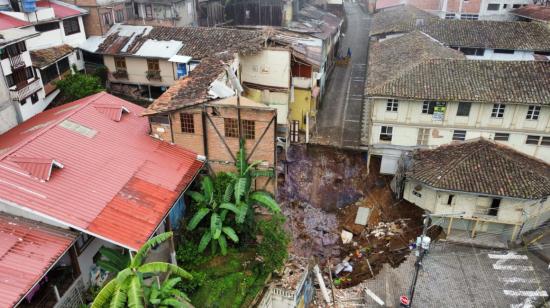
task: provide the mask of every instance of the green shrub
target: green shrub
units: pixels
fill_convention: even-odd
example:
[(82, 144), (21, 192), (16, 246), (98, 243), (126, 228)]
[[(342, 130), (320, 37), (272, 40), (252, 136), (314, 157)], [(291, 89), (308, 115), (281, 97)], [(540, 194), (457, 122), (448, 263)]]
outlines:
[(263, 273), (270, 273), (277, 269), (281, 268), (284, 264), (288, 256), (288, 245), (290, 241), (290, 237), (284, 228), (285, 217), (281, 214), (274, 214), (271, 219), (259, 221), (258, 224), (258, 235), (262, 236), (262, 238), (256, 249), (257, 253), (263, 260), (263, 267), (260, 268)]
[(104, 89), (101, 84), (101, 80), (95, 76), (78, 73), (66, 76), (64, 79), (55, 82), (56, 85), (60, 90), (61, 97), (63, 102), (69, 102), (103, 91)]
[(203, 253), (199, 252), (198, 245), (190, 240), (184, 240), (179, 243), (177, 248), (176, 255), (177, 261), (182, 264), (188, 268), (199, 265), (207, 261), (209, 257), (204, 255)]
[(190, 271), (190, 274), (194, 277), (192, 278), (194, 279), (183, 282), (178, 283), (176, 287), (181, 291), (189, 295), (195, 294), (193, 293), (202, 286), (203, 286), (206, 280), (206, 273), (199, 271)]

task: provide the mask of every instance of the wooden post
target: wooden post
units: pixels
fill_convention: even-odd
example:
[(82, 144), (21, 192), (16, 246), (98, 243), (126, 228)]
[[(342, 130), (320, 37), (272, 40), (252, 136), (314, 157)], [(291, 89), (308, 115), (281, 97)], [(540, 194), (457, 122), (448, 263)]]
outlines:
[(471, 238), (474, 238), (475, 236), (476, 231), (478, 223), (479, 223), (479, 219), (476, 219), (473, 229), (472, 228)]
[(450, 234), (451, 230), (454, 217), (451, 216), (449, 222), (449, 224), (447, 228), (447, 233), (446, 231), (447, 238)]
[(518, 230), (519, 225), (515, 224), (517, 225), (514, 225), (513, 232), (512, 231), (511, 241), (514, 241), (515, 238)]

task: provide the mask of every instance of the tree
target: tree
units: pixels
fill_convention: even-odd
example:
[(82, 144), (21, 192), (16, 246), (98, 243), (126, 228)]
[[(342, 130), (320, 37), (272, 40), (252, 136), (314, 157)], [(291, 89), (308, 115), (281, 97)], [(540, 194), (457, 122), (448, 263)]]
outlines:
[[(192, 276), (185, 270), (175, 265), (164, 262), (153, 262), (142, 264), (152, 247), (160, 244), (168, 239), (173, 235), (172, 232), (166, 232), (152, 238), (143, 245), (131, 259), (130, 264), (124, 269), (118, 272), (117, 276), (107, 283), (96, 296), (91, 306), (92, 308), (113, 307), (125, 307), (127, 303), (128, 307), (142, 308), (157, 304), (150, 303), (151, 295), (155, 289), (154, 282), (152, 287), (145, 284), (144, 279), (149, 278), (155, 279), (160, 286), (159, 275), (164, 274), (168, 277), (175, 275), (184, 279), (192, 279)], [(163, 307), (169, 306), (176, 307), (182, 307), (189, 306), (186, 296), (180, 298), (179, 294), (174, 293), (172, 298), (167, 297), (165, 291), (164, 296), (159, 304)], [(154, 300), (161, 298), (155, 295)]]
[(69, 102), (100, 92), (104, 90), (101, 81), (99, 77), (80, 73), (74, 73), (76, 74), (69, 75), (55, 83), (60, 90), (60, 92), (63, 102)]
[(187, 229), (193, 231), (205, 217), (210, 216), (210, 227), (202, 235), (198, 248), (200, 252), (204, 251), (209, 243), (212, 243), (211, 246), (214, 253), (219, 245), (222, 255), (227, 253), (227, 237), (236, 243), (240, 240), (233, 228), (224, 225), (228, 212), (227, 205), (221, 203), (231, 197), (225, 194), (220, 201), (215, 197), (212, 177), (206, 176), (201, 179), (201, 192), (191, 191), (187, 193), (199, 208), (188, 224)]

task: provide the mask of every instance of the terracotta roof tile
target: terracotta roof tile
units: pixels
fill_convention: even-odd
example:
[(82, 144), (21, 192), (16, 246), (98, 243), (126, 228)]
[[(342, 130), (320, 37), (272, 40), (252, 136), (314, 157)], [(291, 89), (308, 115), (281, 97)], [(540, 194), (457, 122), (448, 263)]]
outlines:
[(405, 5), (406, 6), (400, 6), (389, 8), (374, 14), (371, 24), (370, 31), (371, 36), (376, 35), (396, 33), (409, 32), (415, 30), (419, 25), (438, 20), (437, 17), (414, 7)]
[(71, 53), (74, 49), (74, 48), (66, 44), (63, 45), (30, 51), (31, 59), (34, 66), (40, 68), (47, 66), (57, 61), (67, 55)]
[(483, 139), (444, 146), (431, 150), (417, 150), (413, 155), (413, 166), (407, 173), (407, 177), (419, 181), (435, 188), (448, 190), (526, 199), (539, 199), (550, 195), (550, 165), (502, 145)]
[(550, 6), (536, 5), (530, 5), (518, 8), (514, 10), (510, 11), (510, 13), (523, 17), (535, 20), (550, 22)]

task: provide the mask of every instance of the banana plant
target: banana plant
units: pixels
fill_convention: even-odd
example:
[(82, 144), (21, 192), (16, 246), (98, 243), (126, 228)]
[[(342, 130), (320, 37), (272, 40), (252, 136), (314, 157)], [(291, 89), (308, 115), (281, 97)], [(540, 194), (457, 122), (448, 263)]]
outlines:
[[(164, 262), (157, 262), (143, 263), (151, 248), (162, 243), (172, 237), (172, 232), (167, 232), (156, 236), (147, 241), (137, 252), (131, 259), (128, 267), (118, 272), (117, 276), (108, 282), (99, 292), (92, 303), (91, 308), (101, 308), (105, 307), (120, 308), (127, 306), (135, 308), (144, 308), (150, 306), (149, 299), (146, 295), (151, 293), (150, 287), (144, 282), (144, 278), (153, 277), (157, 277), (160, 275), (173, 275), (185, 279), (192, 279), (192, 276), (186, 271), (176, 265)], [(174, 301), (165, 301), (166, 306), (178, 307)], [(174, 300), (179, 301), (178, 297), (173, 297)]]
[(175, 288), (176, 284), (183, 280), (179, 277), (177, 277), (168, 279), (161, 283), (159, 277), (157, 276), (150, 289), (146, 296), (148, 297), (149, 303), (159, 308), (171, 307), (184, 308), (190, 308), (194, 307), (190, 304), (190, 300), (185, 293)]
[(219, 246), (222, 255), (227, 255), (227, 238), (236, 243), (240, 240), (233, 228), (224, 224), (227, 218), (228, 210), (227, 206), (220, 202), (227, 199), (225, 193), (222, 201), (214, 199), (214, 185), (211, 177), (206, 176), (201, 179), (201, 192), (191, 191), (187, 193), (199, 208), (198, 210), (188, 223), (187, 228), (190, 231), (196, 229), (199, 224), (209, 216), (210, 226), (202, 235), (198, 248), (202, 253), (210, 243), (212, 251), (214, 254)]
[(121, 251), (106, 247), (102, 247), (99, 251), (102, 257), (95, 264), (104, 270), (115, 274), (126, 268), (130, 263), (130, 258), (129, 254), (125, 254)]

